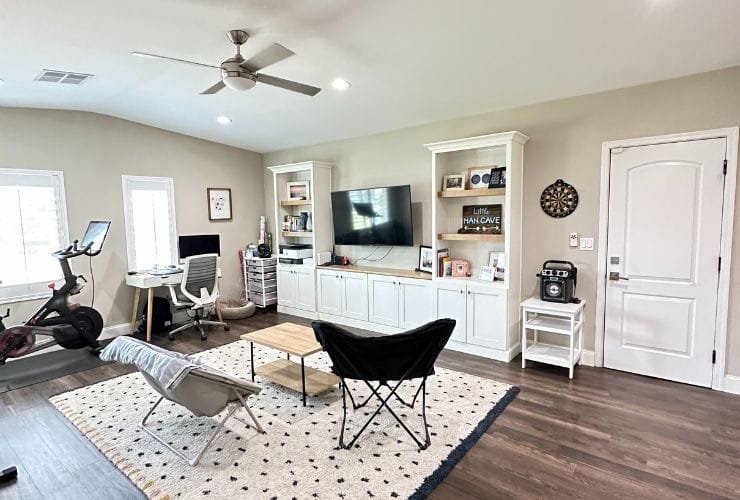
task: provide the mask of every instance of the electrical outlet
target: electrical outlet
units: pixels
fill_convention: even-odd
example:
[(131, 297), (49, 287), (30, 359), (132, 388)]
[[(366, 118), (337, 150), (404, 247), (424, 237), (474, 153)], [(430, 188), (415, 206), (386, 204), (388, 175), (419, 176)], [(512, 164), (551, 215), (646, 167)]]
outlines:
[(594, 239), (593, 237), (585, 238), (587, 237), (584, 237), (580, 238), (580, 245), (579, 249), (581, 250), (585, 250), (590, 251), (594, 250)]
[(575, 248), (577, 248), (579, 244), (579, 237), (577, 232), (574, 232), (569, 234), (569, 246)]

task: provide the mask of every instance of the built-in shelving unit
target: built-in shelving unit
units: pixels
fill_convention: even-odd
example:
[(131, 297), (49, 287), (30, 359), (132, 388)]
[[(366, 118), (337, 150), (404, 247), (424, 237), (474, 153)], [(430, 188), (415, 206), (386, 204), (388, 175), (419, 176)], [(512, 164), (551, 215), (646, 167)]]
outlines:
[[(275, 239), (273, 253), (277, 258), (278, 312), (316, 318), (316, 284), (315, 267), (317, 252), (331, 252), (333, 247), (333, 236), (330, 203), (332, 165), (328, 163), (308, 161), (304, 162), (269, 167), (273, 174), (274, 184), (274, 231)], [(311, 257), (304, 259), (304, 264), (288, 264), (279, 262), (281, 247), (287, 244), (310, 244), (312, 248)], [(311, 225), (308, 231), (297, 231), (283, 230), (283, 222), (286, 217), (300, 216), (304, 211), (308, 215)], [(288, 199), (288, 183), (306, 180), (309, 184), (306, 199)]]
[[(457, 319), (457, 325), (447, 346), (451, 348), (508, 362), (520, 352), (519, 319), (521, 260), (523, 149), (528, 137), (519, 132), (513, 131), (434, 143), (425, 145), (432, 154), (432, 244), (435, 263), (433, 267), (434, 299), (437, 317), (451, 317)], [(462, 173), (467, 181), (468, 168), (489, 168), (494, 167), (505, 167), (506, 187), (486, 189), (443, 190), (444, 176)], [(501, 234), (483, 232), (458, 233), (463, 225), (463, 207), (472, 205), (501, 205)], [(447, 248), (451, 259), (468, 261), (471, 275), (467, 277), (438, 276), (437, 250)], [(481, 266), (488, 266), (491, 251), (504, 256), (505, 270), (501, 279), (489, 281), (479, 279)]]

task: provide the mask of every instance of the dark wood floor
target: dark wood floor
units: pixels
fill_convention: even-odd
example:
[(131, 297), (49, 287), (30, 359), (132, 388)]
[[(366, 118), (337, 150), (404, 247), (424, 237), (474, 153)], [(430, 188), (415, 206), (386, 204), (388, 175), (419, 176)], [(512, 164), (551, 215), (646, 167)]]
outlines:
[[(694, 387), (607, 370), (578, 367), (574, 381), (569, 381), (565, 370), (538, 365), (522, 370), (517, 362), (506, 364), (453, 352), (443, 352), (438, 365), (520, 386), (521, 393), (432, 495), (436, 499), (535, 497), (632, 498), (740, 498), (740, 397)], [(109, 365), (0, 395), (0, 467), (12, 464), (19, 466), (20, 478), (16, 484), (0, 489), (0, 499), (15, 498), (111, 499), (144, 497), (140, 492), (47, 401), (50, 396), (129, 372), (127, 367)], [(212, 331), (207, 342), (201, 342), (192, 330), (173, 343), (160, 342), (183, 352), (193, 352), (231, 342), (241, 334), (284, 321), (305, 322), (301, 319), (274, 313), (259, 314), (247, 320), (233, 323), (231, 332)]]

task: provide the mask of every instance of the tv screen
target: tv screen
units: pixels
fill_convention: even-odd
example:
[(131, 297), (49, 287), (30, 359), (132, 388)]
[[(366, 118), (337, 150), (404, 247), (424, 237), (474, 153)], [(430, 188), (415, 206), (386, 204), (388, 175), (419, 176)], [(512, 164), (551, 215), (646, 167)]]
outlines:
[(212, 235), (186, 235), (178, 237), (179, 258), (184, 259), (191, 256), (214, 253), (220, 255), (220, 237), (217, 233)]
[(334, 192), (331, 194), (335, 245), (372, 245), (413, 246), (410, 185), (399, 186)]

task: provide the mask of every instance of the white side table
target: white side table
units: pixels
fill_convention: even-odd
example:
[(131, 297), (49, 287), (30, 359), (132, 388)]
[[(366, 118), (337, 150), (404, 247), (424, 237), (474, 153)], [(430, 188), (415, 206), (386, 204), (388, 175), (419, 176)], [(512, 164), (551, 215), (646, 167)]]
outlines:
[[(580, 303), (559, 303), (543, 301), (538, 298), (532, 297), (521, 302), (522, 312), (522, 368), (526, 368), (526, 361), (531, 360), (543, 363), (569, 368), (569, 378), (572, 379), (575, 364), (580, 360), (583, 348), (583, 340), (584, 308), (586, 303), (583, 299)], [(567, 347), (540, 342), (539, 332), (547, 332), (562, 335), (569, 337), (569, 346)], [(528, 344), (528, 330), (533, 331), (533, 341)]]

